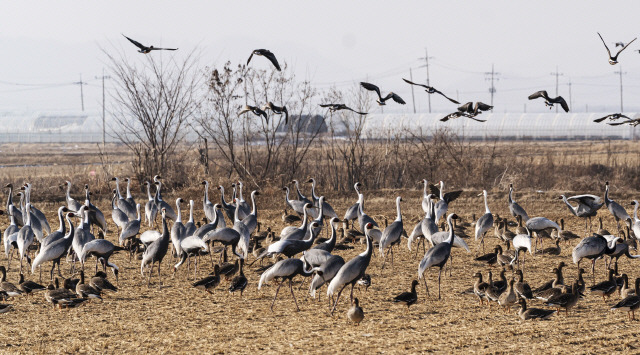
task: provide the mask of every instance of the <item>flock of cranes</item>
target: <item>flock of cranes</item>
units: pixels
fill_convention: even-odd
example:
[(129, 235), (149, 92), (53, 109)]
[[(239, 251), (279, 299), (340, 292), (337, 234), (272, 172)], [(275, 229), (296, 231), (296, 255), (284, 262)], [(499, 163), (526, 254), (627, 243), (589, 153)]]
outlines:
[[(183, 198), (176, 198), (174, 206), (162, 199), (162, 177), (157, 175), (152, 182), (145, 182), (147, 194), (143, 212), (131, 193), (131, 179), (126, 179), (126, 194), (122, 195), (119, 177), (112, 178), (115, 186), (111, 200), (111, 222), (91, 201), (92, 193), (88, 185), (84, 185), (84, 201), (71, 197), (72, 183), (66, 180), (65, 204), (57, 209), (59, 229), (52, 231), (46, 217), (33, 203), (31, 197), (32, 186), (27, 182), (14, 195), (14, 186), (9, 183), (6, 210), (10, 223), (3, 233), (7, 267), (1, 266), (0, 298), (6, 299), (43, 291), (48, 302), (61, 307), (75, 307), (90, 299), (102, 299), (102, 294), (119, 289), (108, 281), (107, 269), (111, 269), (117, 285), (121, 269), (109, 259), (116, 252), (129, 253), (129, 263), (140, 261), (140, 273), (150, 288), (156, 267), (158, 288), (162, 283), (163, 260), (173, 259), (170, 272), (175, 276), (184, 264), (193, 265), (193, 287), (211, 292), (221, 287), (223, 278), (229, 281), (228, 292), (242, 292), (251, 284), (244, 270), (258, 262), (261, 274), (257, 286), (260, 291), (267, 283), (278, 282), (271, 305), (273, 309), (281, 287), (287, 282), (295, 305), (299, 309), (293, 286), (295, 278), (310, 278), (308, 292), (315, 299), (324, 285), (331, 302), (330, 313), (337, 309), (342, 292), (349, 286), (351, 306), (347, 316), (357, 324), (364, 319), (364, 311), (354, 293), (355, 285), (371, 285), (372, 256), (377, 252), (382, 270), (388, 263), (394, 269), (394, 257), (404, 236), (410, 253), (422, 242), (424, 255), (417, 264), (417, 278), (413, 280), (411, 290), (390, 299), (410, 306), (418, 301), (418, 280), (423, 280), (426, 294), (430, 295), (427, 281), (430, 269), (437, 268), (438, 296), (441, 300), (442, 269), (453, 271), (452, 248), (472, 252), (466, 242), (466, 228), (473, 227), (477, 244), (475, 258), (458, 261), (501, 266), (500, 280), (494, 280), (491, 270), (485, 283), (481, 270), (475, 274), (476, 282), (466, 293), (476, 294), (482, 304), (497, 302), (503, 308), (520, 307), (519, 316), (523, 319), (552, 317), (554, 310), (527, 307), (527, 301), (541, 299), (550, 307), (569, 311), (584, 295), (586, 285), (580, 263), (584, 259), (591, 260), (593, 283), (590, 292), (606, 299), (618, 288), (624, 299), (611, 308), (627, 310), (632, 318), (640, 305), (639, 289), (630, 288), (627, 274), (617, 276), (618, 259), (624, 255), (632, 259), (640, 257), (630, 254), (640, 233), (640, 220), (637, 215), (638, 201), (633, 201), (634, 213), (632, 218), (620, 204), (610, 198), (609, 183), (605, 184), (604, 198), (589, 194), (559, 197), (574, 216), (585, 219), (585, 237), (573, 248), (572, 259), (580, 272), (575, 283), (565, 285), (562, 274), (565, 263), (561, 262), (554, 271), (555, 279), (533, 291), (524, 281), (526, 254), (560, 255), (560, 242), (580, 237), (564, 229), (564, 220), (559, 224), (545, 217), (530, 217), (515, 198), (510, 184), (507, 202), (514, 223), (491, 213), (487, 190), (478, 195), (483, 198), (485, 213), (471, 223), (458, 223), (458, 214), (448, 212), (463, 191), (444, 192), (444, 182), (432, 186), (424, 179), (421, 204), (425, 216), (413, 227), (410, 236), (402, 211), (403, 197), (395, 198), (396, 219), (382, 227), (366, 212), (361, 183), (353, 185), (358, 200), (347, 209), (342, 220), (324, 196), (317, 196), (316, 179), (309, 179), (311, 194), (309, 198), (302, 194), (298, 180), (291, 181), (296, 195), (292, 198), (290, 187), (284, 186), (285, 208), (282, 221), (301, 224), (286, 226), (278, 235), (269, 228), (261, 232), (257, 198), (261, 194), (256, 189), (250, 193), (250, 203), (243, 198), (244, 184), (240, 181), (233, 184), (233, 195), (230, 201), (225, 198), (223, 186), (218, 186), (220, 203), (211, 203), (208, 181), (203, 181), (202, 211), (205, 217), (201, 223), (194, 218), (195, 201), (189, 200), (189, 220), (183, 223)], [(591, 235), (591, 219), (605, 206), (618, 224), (614, 234), (601, 228)], [(48, 287), (25, 279), (24, 263), (30, 264), (31, 275), (39, 270), (42, 283), (42, 268), (51, 265)], [(595, 285), (595, 261), (608, 256), (609, 279)], [(6, 275), (14, 256), (20, 260), (18, 286), (7, 280)], [(484, 254), (484, 240), (493, 229), (504, 247), (497, 245), (491, 253)], [(62, 258), (71, 262), (71, 275), (81, 274), (79, 279), (64, 278), (60, 266)], [(361, 253), (347, 260), (338, 251), (359, 248), (358, 240), (367, 247)], [(90, 257), (95, 259), (95, 276), (85, 279), (85, 264)], [(198, 269), (208, 268), (207, 254), (214, 272), (198, 280)], [(556, 238), (556, 247), (541, 249), (544, 237)], [(12, 304), (1, 304), (0, 312), (11, 310)], [(515, 270), (514, 278), (508, 279), (505, 274), (507, 269)], [(518, 227), (514, 233), (507, 228), (516, 222)], [(214, 253), (220, 253), (219, 262), (214, 265)], [(275, 259), (274, 263), (263, 266), (264, 260)], [(227, 260), (229, 248), (234, 262)], [(162, 222), (158, 227), (155, 222), (158, 215)], [(620, 224), (627, 223), (627, 234)], [(323, 230), (330, 238), (321, 238)], [(53, 278), (56, 266), (58, 277)]]

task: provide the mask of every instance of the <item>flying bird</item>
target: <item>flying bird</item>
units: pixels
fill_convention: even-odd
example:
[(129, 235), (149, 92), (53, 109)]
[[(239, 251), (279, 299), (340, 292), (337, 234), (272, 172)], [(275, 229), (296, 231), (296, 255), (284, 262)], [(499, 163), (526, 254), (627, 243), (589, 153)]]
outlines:
[(530, 101), (531, 100), (541, 97), (545, 99), (545, 103), (550, 109), (552, 108), (554, 104), (560, 104), (561, 106), (565, 111), (565, 112), (569, 112), (569, 108), (567, 103), (566, 103), (565, 99), (560, 96), (554, 98), (550, 98), (545, 90), (541, 90), (532, 94), (528, 97)]
[(409, 84), (412, 85), (423, 87), (427, 93), (432, 94), (436, 93), (441, 95), (453, 103), (457, 104), (461, 104), (459, 102), (453, 99), (446, 96), (445, 94), (438, 90), (433, 87), (426, 85), (412, 82), (412, 81), (403, 78), (404, 81)]
[(390, 92), (383, 98), (380, 91), (379, 87), (373, 84), (368, 83), (364, 82), (361, 82), (360, 85), (365, 89), (369, 91), (373, 91), (376, 92), (379, 98), (379, 99), (375, 101), (381, 106), (386, 105), (386, 101), (390, 99), (400, 104), (406, 104), (406, 103), (401, 97), (396, 94), (392, 92)]
[(624, 121), (620, 122), (608, 123), (609, 125), (616, 126), (626, 124), (628, 124), (634, 127), (640, 124), (640, 118), (635, 118), (637, 119), (631, 119)]
[(251, 112), (255, 115), (264, 117), (268, 124), (268, 117), (265, 111), (260, 108), (256, 106), (244, 105), (238, 113), (238, 116), (242, 115), (246, 113)]
[(257, 50), (253, 50), (250, 56), (247, 61), (247, 65), (248, 65), (252, 58), (254, 54), (259, 56), (263, 56), (267, 58), (274, 66), (278, 71), (281, 71), (281, 68), (274, 54), (270, 51), (266, 49), (255, 49)]
[(475, 120), (479, 122), (486, 122), (486, 120), (478, 119), (473, 115), (458, 111), (457, 111), (447, 115), (441, 119), (440, 120), (440, 121), (445, 122), (449, 120), (449, 119), (453, 119), (461, 117), (466, 117)]
[(476, 116), (484, 111), (488, 111), (494, 108), (493, 107), (493, 106), (480, 102), (476, 102), (474, 105), (473, 102), (468, 102), (463, 105), (458, 107), (458, 111), (461, 112), (474, 116)]
[(147, 54), (154, 50), (167, 50), (174, 51), (178, 49), (179, 48), (161, 48), (152, 46), (148, 46), (148, 47), (124, 35), (122, 35), (126, 38), (137, 47), (139, 48), (138, 52), (142, 53)]
[(600, 118), (594, 120), (594, 122), (596, 122), (598, 123), (608, 119), (611, 121), (613, 121), (617, 120), (621, 118), (624, 118), (628, 120), (631, 120), (631, 118), (621, 113), (613, 113)]
[(344, 104), (320, 104), (319, 106), (327, 108), (328, 107), (330, 112), (333, 112), (341, 110), (348, 110), (360, 115), (365, 115), (369, 114), (365, 112), (360, 112), (353, 109), (349, 107)]
[(267, 110), (271, 110), (274, 114), (276, 114), (280, 115), (285, 114), (285, 124), (288, 124), (288, 111), (286, 107), (287, 106), (277, 106), (273, 104), (273, 103), (269, 101), (269, 102), (261, 107), (261, 110), (265, 112), (265, 114)]
[[(625, 45), (613, 56), (612, 57), (611, 52), (606, 43), (600, 34), (598, 32), (598, 34), (602, 41), (608, 53), (609, 57), (609, 64), (614, 65), (618, 63), (618, 59), (617, 59), (620, 53), (626, 49), (630, 44), (634, 42), (637, 38), (635, 38), (630, 42)], [(616, 44), (617, 48), (618, 44)]]
[(615, 45), (615, 47), (625, 47), (625, 44), (622, 42), (616, 42)]

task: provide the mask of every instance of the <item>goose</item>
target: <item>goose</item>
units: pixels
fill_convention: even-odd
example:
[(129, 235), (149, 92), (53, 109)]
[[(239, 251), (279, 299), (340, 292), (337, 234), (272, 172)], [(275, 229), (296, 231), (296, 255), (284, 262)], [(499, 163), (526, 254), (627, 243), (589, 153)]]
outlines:
[(399, 303), (403, 303), (407, 306), (407, 310), (412, 305), (416, 303), (418, 298), (417, 296), (416, 287), (418, 285), (418, 281), (417, 280), (413, 280), (411, 286), (411, 291), (409, 292), (404, 292), (398, 295), (393, 298), (393, 301)]
[(331, 313), (331, 315), (337, 306), (341, 293), (347, 285), (351, 284), (351, 300), (353, 297), (353, 288), (356, 282), (363, 277), (370, 262), (373, 249), (372, 243), (371, 232), (374, 227), (372, 223), (367, 223), (365, 226), (365, 234), (367, 245), (367, 249), (362, 253), (345, 263), (340, 269), (336, 275), (331, 281), (327, 289), (327, 296), (332, 297), (337, 291), (337, 295)]
[(142, 256), (141, 267), (140, 269), (142, 277), (144, 277), (144, 266), (150, 265), (147, 287), (149, 287), (154, 263), (158, 262), (158, 288), (161, 284), (161, 277), (160, 273), (161, 269), (161, 264), (168, 250), (170, 238), (170, 234), (167, 226), (166, 217), (166, 209), (161, 209), (162, 221), (162, 233), (161, 237), (150, 244), (145, 250)]
[(378, 98), (376, 101), (380, 106), (385, 106), (387, 100), (391, 99), (397, 103), (405, 105), (407, 103), (398, 95), (392, 92), (390, 92), (383, 98), (380, 91), (379, 87), (373, 84), (368, 83), (364, 82), (360, 82), (361, 87), (369, 91), (373, 91), (377, 94)]
[(111, 213), (112, 219), (116, 225), (117, 229), (117, 233), (120, 234), (120, 231), (124, 229), (129, 221), (128, 215), (124, 212), (117, 206), (116, 202), (118, 198), (116, 190), (114, 188), (113, 192), (112, 203), (112, 208)]
[(192, 282), (192, 287), (204, 290), (210, 294), (214, 293), (211, 291), (216, 288), (220, 283), (219, 265), (218, 267), (217, 263), (214, 267), (214, 271), (204, 278), (193, 283)]
[(625, 45), (613, 56), (612, 57), (611, 52), (605, 42), (601, 35), (600, 35), (598, 31), (598, 34), (607, 51), (609, 57), (608, 62), (609, 60), (609, 64), (614, 65), (618, 63), (618, 57), (622, 51), (624, 51), (630, 44), (634, 42), (637, 38), (635, 38), (631, 41)]
[(483, 192), (477, 196), (484, 196), (485, 214), (480, 217), (476, 223), (475, 228), (475, 240), (480, 239), (482, 244), (483, 252), (484, 254), (484, 237), (486, 233), (493, 225), (493, 216), (489, 208), (487, 200), (487, 191), (483, 189)]
[(166, 210), (166, 217), (174, 222), (177, 218), (176, 213), (171, 206), (171, 205), (162, 199), (161, 191), (162, 189), (162, 180), (161, 182), (162, 177), (157, 174), (154, 178), (154, 182), (156, 185), (156, 190), (155, 203), (158, 209), (165, 208)]
[(442, 216), (445, 216), (448, 209), (448, 205), (459, 197), (463, 190), (454, 191), (446, 193), (443, 193), (444, 187), (444, 181), (439, 181), (440, 187), (439, 189), (436, 185), (431, 185), (430, 188), (432, 194), (439, 196), (440, 200), (435, 204), (435, 222), (439, 221)]
[(488, 253), (478, 257), (474, 258), (475, 261), (478, 261), (485, 262), (490, 265), (493, 265), (497, 263), (497, 256), (502, 253), (502, 248), (498, 245), (494, 248), (494, 252)]
[(286, 259), (278, 262), (268, 269), (261, 275), (258, 286), (258, 290), (262, 289), (262, 286), (272, 280), (277, 279), (281, 280), (279, 284), (270, 308), (272, 312), (279, 290), (283, 283), (284, 285), (284, 280), (289, 280), (290, 291), (296, 305), (296, 308), (299, 312), (299, 309), (292, 286), (292, 279), (299, 275), (304, 277), (308, 277), (312, 275), (312, 272), (305, 270), (303, 262), (299, 259)]
[(628, 319), (635, 320), (635, 312), (640, 306), (640, 296), (638, 292), (640, 288), (640, 278), (637, 278), (635, 282), (636, 291), (635, 294), (628, 295), (622, 300), (612, 307), (610, 310), (613, 311), (618, 309), (626, 311), (628, 315)]
[[(357, 220), (358, 216), (359, 204), (359, 199), (358, 202), (357, 202), (349, 207), (345, 213), (344, 218), (345, 219), (349, 221)], [(354, 183), (354, 189), (358, 195), (359, 198), (360, 192), (360, 187), (363, 185), (359, 182)]]
[(610, 296), (613, 293), (617, 290), (617, 284), (614, 278), (614, 270), (609, 269), (609, 276), (608, 280), (599, 283), (591, 287), (590, 288), (591, 293), (602, 297), (604, 302), (606, 303), (606, 297)]
[(59, 228), (55, 231), (44, 238), (41, 244), (40, 249), (45, 248), (49, 244), (61, 238), (65, 237), (66, 231), (66, 225), (64, 221), (64, 213), (71, 211), (65, 206), (58, 207), (58, 214), (57, 212), (59, 223)]
[(525, 224), (526, 228), (531, 232), (535, 232), (537, 237), (535, 246), (537, 251), (537, 246), (538, 242), (542, 243), (540, 232), (544, 231), (544, 230), (553, 228), (557, 230), (557, 235), (561, 235), (562, 231), (561, 227), (556, 223), (544, 217), (533, 217), (528, 220)]
[(185, 230), (184, 232), (185, 236), (189, 236), (193, 235), (196, 230), (196, 226), (194, 222), (193, 210), (194, 206), (194, 202), (193, 200), (189, 200), (190, 209), (188, 222), (184, 225)]
[(353, 112), (359, 115), (365, 115), (369, 114), (365, 112), (360, 112), (353, 109), (349, 107), (345, 104), (339, 103), (332, 103), (328, 104), (319, 104), (319, 106), (327, 108), (329, 108), (329, 112), (333, 113), (334, 112), (341, 110), (348, 110)]
[(253, 234), (256, 228), (258, 223), (257, 220), (257, 210), (255, 200), (255, 196), (260, 195), (260, 191), (255, 190), (251, 192), (252, 209), (251, 211), (246, 217), (242, 219), (242, 223), (244, 223), (247, 228), (249, 232), (249, 234)]
[(130, 204), (126, 199), (121, 196), (119, 185), (119, 177), (113, 177), (110, 181), (115, 181), (116, 185), (116, 191), (117, 197), (116, 204), (120, 210), (124, 212), (130, 220), (136, 219), (136, 207)]
[(344, 259), (340, 256), (336, 255), (331, 255), (326, 261), (319, 266), (312, 269), (316, 274), (313, 278), (310, 284), (309, 291), (310, 289), (310, 295), (315, 298), (317, 290), (321, 288), (324, 284), (329, 283), (333, 279), (340, 269), (345, 263)]
[(399, 195), (396, 199), (397, 218), (390, 225), (383, 230), (379, 245), (380, 255), (384, 258), (383, 261), (382, 268), (384, 268), (384, 263), (386, 259), (384, 252), (384, 249), (389, 248), (391, 252), (391, 262), (393, 266), (393, 245), (397, 243), (400, 239), (402, 235), (403, 231), (403, 223), (402, 219), (400, 203), (402, 199)]
[(158, 208), (155, 202), (155, 198), (151, 193), (151, 185), (149, 181), (145, 181), (145, 184), (147, 192), (148, 199), (145, 205), (145, 218), (147, 223), (149, 227), (153, 228), (154, 226), (156, 217), (158, 212)]
[(509, 285), (506, 291), (501, 294), (498, 300), (498, 305), (504, 307), (506, 311), (510, 310), (511, 306), (517, 303), (519, 298), (514, 289), (515, 279), (509, 280)]
[(57, 304), (59, 307), (63, 304), (77, 304), (74, 299), (78, 299), (76, 293), (69, 290), (65, 288), (59, 288), (59, 282), (57, 277), (55, 280), (55, 284), (49, 284), (45, 292), (44, 296), (46, 301), (50, 303), (55, 307)]
[(492, 278), (492, 273), (490, 270), (488, 273), (488, 281), (489, 279), (488, 285), (484, 293), (484, 297), (487, 302), (489, 306), (490, 309), (491, 307), (491, 302), (497, 302), (499, 297), (501, 293), (498, 289), (499, 288), (495, 287), (494, 282)]
[(151, 46), (146, 46), (137, 41), (134, 40), (124, 35), (123, 34), (124, 37), (137, 47), (138, 47), (138, 52), (140, 53), (147, 54), (155, 50), (165, 50), (174, 51), (178, 49), (179, 48), (163, 48)]
[(122, 230), (119, 237), (119, 242), (122, 247), (125, 241), (134, 237), (139, 233), (140, 229), (141, 220), (140, 209), (140, 204), (137, 204), (136, 207), (137, 214), (137, 218), (129, 221)]
[(219, 184), (218, 189), (221, 193), (221, 206), (227, 216), (230, 220), (234, 220), (235, 208), (235, 206), (226, 202), (224, 195), (224, 188), (221, 184), (220, 186)]
[(568, 315), (568, 311), (578, 303), (579, 297), (577, 290), (578, 285), (577, 281), (573, 283), (572, 288), (570, 293), (565, 293), (554, 296), (548, 299), (545, 303), (546, 306), (554, 307), (558, 309), (563, 308), (565, 309), (565, 314)]
[(623, 118), (627, 120), (632, 120), (631, 118), (621, 113), (612, 113), (614, 114), (609, 114), (605, 116), (594, 120), (593, 122), (594, 122), (598, 123), (606, 120), (615, 121), (621, 118)]
[(464, 113), (471, 116), (471, 118), (476, 116), (480, 114), (484, 111), (488, 111), (493, 109), (493, 106), (485, 104), (481, 102), (476, 102), (475, 104), (472, 102), (468, 102), (458, 107), (458, 112)]
[(23, 292), (26, 297), (33, 292), (42, 291), (46, 289), (46, 287), (35, 282), (27, 280), (25, 281), (23, 273), (19, 274), (19, 280), (18, 289)]
[[(452, 220), (457, 219), (457, 215), (452, 213), (447, 216), (447, 223), (449, 227), (449, 238), (443, 242), (429, 249), (425, 254), (418, 267), (418, 279), (422, 279), (425, 271), (429, 268), (435, 266), (439, 267), (438, 280), (438, 299), (441, 299), (440, 290), (441, 273), (444, 266), (449, 259), (454, 240), (454, 232), (452, 224)], [(428, 289), (426, 279), (424, 279), (426, 291), (428, 295)]]
[(562, 249), (561, 248), (559, 245), (560, 241), (560, 239), (556, 239), (555, 243), (555, 247), (550, 247), (546, 248), (541, 251), (542, 254), (553, 255), (560, 255)]
[(517, 217), (518, 215), (522, 216), (523, 221), (526, 222), (530, 219), (527, 213), (513, 198), (513, 184), (509, 184), (509, 190), (508, 199), (509, 209), (513, 217)]
[[(561, 195), (560, 197), (573, 215), (585, 219), (585, 231), (588, 228), (590, 233), (591, 229), (591, 218), (596, 216), (598, 211), (604, 204), (599, 197), (594, 195), (585, 194), (581, 195), (572, 196), (567, 198), (565, 195)], [(575, 207), (568, 201), (575, 201), (579, 204)]]
[(446, 96), (445, 94), (438, 90), (433, 87), (426, 85), (412, 82), (412, 81), (403, 78), (402, 80), (411, 85), (413, 85), (423, 87), (428, 94), (432, 94), (436, 93), (439, 94), (451, 102), (455, 104), (460, 104), (459, 102), (453, 99)]
[(364, 317), (364, 312), (359, 303), (359, 299), (356, 297), (354, 300), (352, 307), (347, 311), (347, 318), (358, 325), (363, 321)]
[[(447, 115), (440, 119), (441, 122), (446, 122), (452, 119), (455, 119), (460, 117), (464, 117), (469, 118), (478, 122), (486, 122), (486, 120), (476, 118), (476, 115), (460, 111), (456, 111)], [(486, 105), (491, 109), (493, 107), (491, 106)], [(470, 104), (472, 103), (467, 103)]]
[(485, 293), (489, 285), (487, 282), (483, 282), (483, 278), (481, 273), (480, 272), (476, 272), (473, 276), (477, 279), (474, 283), (473, 289), (473, 293), (477, 296), (481, 305), (485, 304), (484, 303), (485, 297)]
[[(61, 275), (60, 270), (60, 261), (62, 257), (66, 255), (68, 250), (72, 246), (72, 242), (75, 235), (74, 230), (74, 226), (70, 219), (77, 214), (71, 212), (66, 214), (66, 220), (69, 225), (69, 231), (65, 236), (45, 245), (41, 246), (40, 250), (34, 260), (31, 266), (32, 275), (37, 267), (48, 261), (52, 261), (52, 267), (50, 273), (50, 279), (53, 280), (53, 274), (56, 263), (58, 266), (58, 274)], [(83, 211), (83, 207), (81, 207), (79, 211)]]
[(209, 195), (208, 193), (209, 187), (209, 183), (206, 179), (201, 183), (204, 187), (203, 206), (203, 210), (207, 219), (210, 221), (214, 220), (215, 216), (215, 212), (214, 205), (209, 199)]
[(283, 105), (284, 106), (277, 106), (270, 101), (268, 101), (267, 104), (263, 105), (260, 109), (265, 112), (269, 110), (275, 114), (281, 115), (284, 114), (285, 116), (285, 125), (288, 125), (288, 120), (289, 116), (287, 107)]
[(2, 273), (2, 275), (0, 281), (0, 290), (5, 292), (9, 297), (15, 297), (23, 295), (23, 291), (22, 291), (12, 283), (7, 281), (6, 280), (6, 270), (4, 266), (0, 266), (0, 273)]
[(622, 274), (623, 285), (620, 289), (619, 293), (621, 298), (623, 299), (630, 295), (632, 295), (636, 294), (636, 288), (629, 288), (628, 274)]
[[(323, 201), (322, 205), (322, 209), (323, 213), (322, 214), (323, 217), (332, 218), (337, 218), (338, 216), (331, 205), (325, 201)], [(311, 178), (307, 181), (312, 184), (312, 197), (314, 206), (319, 208), (320, 207), (319, 203), (320, 199), (320, 197), (316, 195), (315, 190), (316, 186), (316, 182), (314, 178)]]
[(87, 257), (92, 256), (96, 257), (96, 273), (97, 271), (97, 262), (101, 262), (103, 266), (103, 271), (106, 271), (106, 267), (111, 267), (117, 282), (118, 282), (119, 270), (118, 266), (115, 264), (110, 262), (109, 259), (114, 252), (124, 250), (120, 247), (116, 246), (108, 240), (102, 239), (95, 239), (84, 244), (81, 252), (79, 258), (83, 268)]
[(110, 283), (107, 279), (106, 273), (102, 271), (97, 271), (95, 276), (90, 279), (90, 285), (100, 291), (109, 292), (117, 292), (117, 287)]
[(25, 211), (26, 219), (24, 226), (19, 230), (17, 237), (17, 244), (20, 256), (20, 272), (22, 272), (22, 264), (25, 257), (29, 260), (27, 253), (28, 253), (29, 248), (33, 242), (35, 237), (34, 231), (31, 227), (31, 223), (33, 216), (31, 213), (31, 204), (27, 203)]
[(288, 212), (286, 208), (285, 208), (281, 217), (282, 221), (286, 223), (286, 224), (290, 224), (295, 223), (301, 221), (301, 219), (298, 215), (288, 214)]
[(278, 71), (281, 71), (281, 68), (274, 54), (270, 51), (266, 49), (256, 49), (252, 51), (250, 56), (247, 61), (247, 67), (253, 56), (254, 55), (262, 56), (268, 59), (274, 66)]
[(240, 291), (240, 295), (242, 296), (243, 292), (248, 284), (248, 281), (243, 271), (244, 259), (240, 259), (239, 262), (239, 268), (238, 275), (233, 278), (229, 287), (229, 292), (232, 293), (238, 291)]
[(76, 200), (71, 197), (70, 194), (71, 186), (72, 186), (70, 181), (65, 181), (64, 187), (65, 185), (66, 187), (66, 193), (65, 197), (68, 209), (74, 212), (78, 211), (82, 204)]
[(549, 96), (546, 90), (540, 90), (528, 96), (528, 100), (533, 100), (538, 98), (542, 98), (545, 100), (545, 104), (550, 109), (555, 105), (553, 104), (558, 104), (562, 107), (565, 112), (569, 112), (569, 107), (566, 101), (563, 97), (559, 96), (552, 98)]
[(516, 270), (517, 281), (514, 285), (514, 290), (519, 297), (525, 299), (533, 299), (533, 294), (531, 289), (528, 283), (524, 282), (522, 270)]
[[(594, 234), (593, 236), (587, 237), (581, 240), (579, 244), (572, 250), (572, 258), (574, 263), (577, 264), (578, 269), (580, 269), (580, 262), (583, 258), (592, 259), (592, 276), (595, 281), (595, 264), (597, 260), (604, 255), (609, 255), (615, 252), (615, 245), (610, 248), (607, 239), (600, 235)], [(615, 237), (612, 243), (615, 243), (620, 237)]]
[(9, 211), (13, 206), (13, 215), (16, 221), (16, 224), (21, 227), (25, 224), (24, 223), (22, 212), (18, 207), (17, 209), (13, 203), (13, 184), (10, 183), (4, 186), (9, 189), (6, 206), (6, 210)]
[(526, 300), (522, 298), (519, 300), (520, 310), (518, 311), (518, 315), (522, 320), (539, 319), (547, 320), (554, 314), (558, 311), (554, 310), (548, 310), (536, 308), (527, 308)]
[(607, 208), (611, 213), (616, 221), (617, 225), (618, 231), (620, 231), (620, 225), (619, 221), (622, 220), (631, 224), (631, 218), (623, 207), (613, 200), (609, 199), (609, 182), (607, 181), (605, 185), (605, 191), (604, 202)]
[(39, 228), (39, 234), (36, 230), (36, 236), (39, 242), (43, 239), (42, 231), (44, 231), (49, 235), (51, 232), (50, 226), (46, 217), (43, 212), (42, 212), (31, 203), (31, 195), (32, 185), (29, 183), (25, 183), (24, 187), (25, 193), (25, 203), (31, 204), (31, 213), (35, 216), (39, 223), (40, 228)]
[(96, 298), (102, 300), (101, 291), (88, 284), (85, 283), (85, 275), (83, 270), (81, 270), (80, 275), (80, 282), (76, 286), (75, 291), (79, 298)]

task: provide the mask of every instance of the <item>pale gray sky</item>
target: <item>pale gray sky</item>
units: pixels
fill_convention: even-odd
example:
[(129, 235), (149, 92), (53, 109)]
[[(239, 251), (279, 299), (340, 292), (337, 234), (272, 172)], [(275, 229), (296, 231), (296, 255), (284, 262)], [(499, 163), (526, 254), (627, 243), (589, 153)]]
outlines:
[[(499, 73), (494, 101), (497, 112), (522, 112), (526, 103), (528, 112), (547, 110), (542, 102), (529, 102), (525, 97), (540, 88), (555, 94), (555, 65), (564, 75), (560, 77), (560, 94), (569, 100), (569, 81), (574, 111), (583, 112), (588, 104), (590, 111), (618, 111), (620, 106), (619, 78), (614, 72), (623, 69), (625, 111), (640, 111), (640, 41), (633, 43), (619, 58), (621, 65), (609, 66), (605, 50), (596, 33), (600, 32), (613, 50), (616, 41), (627, 42), (640, 34), (637, 24), (640, 1), (529, 1), (189, 1), (3, 1), (0, 16), (0, 45), (2, 52), (0, 71), (0, 109), (61, 110), (80, 109), (79, 86), (68, 84), (77, 81), (81, 73), (90, 85), (85, 86), (85, 104), (88, 109), (98, 110), (101, 93), (97, 76), (101, 75), (105, 57), (99, 47), (128, 51), (130, 60), (139, 60), (142, 55), (122, 37), (123, 33), (145, 44), (180, 47), (176, 53), (156, 53), (152, 55), (181, 56), (197, 46), (202, 51), (201, 66), (216, 66), (226, 61), (245, 62), (252, 49), (269, 48), (281, 61), (287, 61), (300, 79), (308, 78), (321, 90), (333, 85), (345, 88), (367, 78), (385, 92), (391, 90), (401, 95), (408, 104), (404, 107), (390, 104), (385, 112), (412, 112), (410, 87), (400, 80), (413, 68), (414, 81), (425, 81), (424, 50), (429, 47), (431, 84), (462, 102), (479, 100), (490, 103), (486, 73), (494, 62)], [(434, 113), (455, 110), (445, 99), (433, 96), (432, 102)], [(426, 93), (416, 90), (416, 103), (419, 113), (427, 110)], [(266, 59), (259, 58), (250, 65), (268, 67)]]

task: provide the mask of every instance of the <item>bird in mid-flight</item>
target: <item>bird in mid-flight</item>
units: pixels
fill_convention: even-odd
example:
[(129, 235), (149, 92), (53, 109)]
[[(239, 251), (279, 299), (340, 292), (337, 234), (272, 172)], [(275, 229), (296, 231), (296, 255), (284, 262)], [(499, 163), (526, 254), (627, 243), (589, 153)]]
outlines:
[(453, 119), (461, 117), (466, 117), (474, 120), (480, 122), (486, 122), (486, 120), (478, 119), (473, 115), (465, 113), (466, 112), (457, 111), (447, 115), (441, 119), (440, 120), (440, 121), (445, 122), (451, 119)]
[(386, 105), (386, 101), (390, 99), (400, 104), (406, 104), (406, 102), (398, 95), (392, 92), (390, 92), (383, 98), (380, 91), (379, 87), (373, 84), (368, 83), (364, 82), (360, 82), (361, 86), (367, 90), (376, 92), (379, 99), (375, 101), (381, 106)]
[(598, 123), (608, 119), (611, 121), (613, 121), (617, 120), (621, 118), (626, 118), (624, 119), (630, 120), (631, 118), (621, 113), (613, 113), (600, 118), (594, 120), (594, 122), (596, 122)]
[(629, 119), (625, 121), (619, 122), (612, 122), (614, 123), (609, 122), (608, 124), (612, 126), (616, 126), (626, 124), (628, 124), (634, 127), (639, 125), (640, 123), (640, 118), (635, 118), (637, 119)]
[(551, 106), (552, 108), (554, 104), (560, 104), (562, 108), (563, 108), (565, 112), (569, 112), (569, 108), (567, 103), (566, 103), (565, 99), (560, 96), (554, 98), (550, 98), (545, 90), (541, 90), (532, 94), (528, 97), (530, 101), (531, 100), (541, 97), (545, 99), (545, 103), (551, 110)]
[(330, 112), (333, 112), (341, 110), (348, 110), (360, 115), (365, 115), (369, 114), (365, 112), (360, 112), (353, 109), (344, 104), (320, 104), (319, 106), (323, 107), (328, 108)]
[(267, 110), (271, 110), (274, 114), (279, 114), (277, 115), (285, 114), (285, 124), (288, 124), (288, 111), (286, 107), (287, 106), (277, 106), (271, 102), (269, 100), (269, 102), (261, 107), (261, 110), (265, 112), (265, 114)]
[[(602, 41), (608, 53), (609, 57), (609, 62), (612, 66), (618, 63), (618, 58), (619, 54), (627, 48), (630, 44), (634, 42), (637, 38), (635, 38), (631, 41), (625, 45), (613, 56), (612, 57), (611, 52), (605, 42), (601, 35), (598, 32), (598, 34)], [(616, 43), (616, 47), (618, 46)]]
[(260, 108), (256, 106), (246, 105), (244, 105), (238, 113), (238, 116), (242, 115), (248, 112), (252, 112), (255, 116), (263, 116), (268, 124), (268, 117), (265, 111)]
[(252, 58), (254, 54), (259, 56), (263, 56), (267, 58), (275, 67), (278, 71), (281, 71), (281, 68), (274, 54), (270, 51), (266, 49), (255, 49), (257, 50), (253, 50), (250, 56), (247, 61), (247, 65), (248, 65)]
[(458, 107), (458, 111), (475, 117), (476, 116), (484, 111), (487, 111), (493, 109), (493, 106), (480, 102), (476, 102), (475, 104), (472, 102), (468, 102), (463, 105)]
[(154, 50), (167, 50), (174, 51), (178, 49), (179, 48), (162, 48), (151, 46), (146, 46), (124, 35), (122, 35), (126, 38), (137, 47), (139, 48), (138, 52), (142, 53), (147, 54)]
[(423, 87), (427, 93), (432, 94), (436, 93), (441, 95), (453, 103), (457, 104), (461, 104), (459, 102), (453, 99), (446, 96), (445, 94), (438, 90), (433, 87), (426, 85), (412, 82), (412, 81), (403, 78), (404, 81), (409, 84)]

